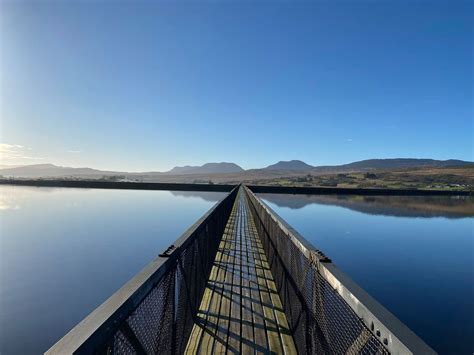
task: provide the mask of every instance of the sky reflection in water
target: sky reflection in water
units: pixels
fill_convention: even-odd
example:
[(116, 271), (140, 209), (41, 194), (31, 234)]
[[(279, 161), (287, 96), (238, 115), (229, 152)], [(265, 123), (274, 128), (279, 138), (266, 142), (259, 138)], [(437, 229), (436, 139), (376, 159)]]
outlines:
[(224, 193), (195, 192), (193, 196), (187, 197), (167, 191), (149, 191), (43, 188), (8, 186), (0, 186), (0, 351), (1, 355), (18, 354), (38, 354), (46, 350), (71, 328), (105, 300), (175, 240), (219, 199), (225, 197)]
[(473, 352), (474, 317), (473, 270), (473, 228), (474, 204), (472, 198), (443, 197), (406, 197), (321, 196), (258, 194), (264, 201), (317, 248), (321, 250), (361, 286), (440, 353), (465, 354)]

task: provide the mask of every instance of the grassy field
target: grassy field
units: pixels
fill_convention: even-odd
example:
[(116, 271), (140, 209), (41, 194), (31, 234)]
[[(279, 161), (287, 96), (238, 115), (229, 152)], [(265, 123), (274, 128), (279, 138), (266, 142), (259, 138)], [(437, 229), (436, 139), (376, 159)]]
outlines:
[(246, 183), (261, 185), (298, 186), (323, 186), (353, 188), (391, 188), (396, 189), (405, 188), (409, 189), (468, 190), (473, 190), (474, 186), (474, 168), (421, 168), (417, 169), (381, 170), (376, 170), (368, 172), (356, 172), (332, 174), (303, 174), (296, 176), (284, 176), (269, 178), (252, 179)]
[[(243, 183), (253, 185), (291, 186), (316, 187), (367, 188), (412, 189), (447, 190), (474, 191), (474, 167), (425, 168), (397, 169), (382, 169), (366, 171), (357, 171), (323, 172), (315, 170), (304, 172), (298, 171), (250, 170), (238, 173), (189, 175), (174, 175), (144, 174), (136, 173), (124, 175), (109, 175), (99, 176), (95, 175), (67, 176), (60, 178), (64, 180), (90, 180), (176, 183), (234, 184)], [(59, 179), (56, 177), (45, 177), (41, 179)]]

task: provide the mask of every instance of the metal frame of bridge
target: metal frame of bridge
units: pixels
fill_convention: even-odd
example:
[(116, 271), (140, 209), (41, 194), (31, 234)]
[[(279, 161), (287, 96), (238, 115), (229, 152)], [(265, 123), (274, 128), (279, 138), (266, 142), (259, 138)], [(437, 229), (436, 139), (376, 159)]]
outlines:
[(433, 354), (433, 350), (333, 264), (330, 259), (310, 244), (244, 185), (235, 188), (182, 235), (179, 239), (48, 350), (45, 354), (142, 354), (225, 353), (396, 354)]

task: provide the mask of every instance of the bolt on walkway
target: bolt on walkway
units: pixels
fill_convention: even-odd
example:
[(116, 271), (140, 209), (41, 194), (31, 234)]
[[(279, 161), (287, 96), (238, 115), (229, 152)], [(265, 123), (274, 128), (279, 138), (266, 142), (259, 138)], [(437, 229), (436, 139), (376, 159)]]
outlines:
[(190, 338), (186, 348), (186, 354), (203, 353), (255, 353), (296, 354), (296, 350), (270, 268), (243, 192), (239, 191), (218, 250)]

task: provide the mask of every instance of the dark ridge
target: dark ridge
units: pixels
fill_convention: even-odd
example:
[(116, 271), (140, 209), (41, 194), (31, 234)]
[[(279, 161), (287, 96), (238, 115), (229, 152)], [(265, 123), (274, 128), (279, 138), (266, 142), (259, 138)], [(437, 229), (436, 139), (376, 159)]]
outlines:
[(309, 170), (315, 167), (309, 165), (302, 161), (298, 160), (292, 160), (290, 161), (280, 161), (277, 163), (266, 167), (265, 170)]
[(304, 194), (308, 195), (315, 194), (319, 195), (330, 194), (361, 195), (370, 195), (374, 196), (377, 195), (420, 196), (468, 196), (473, 195), (471, 191), (434, 190), (410, 189), (391, 189), (359, 188), (315, 187), (274, 186), (256, 185), (249, 185), (248, 187), (255, 193), (293, 194)]
[(191, 166), (175, 167), (166, 173), (172, 175), (195, 174), (210, 174), (231, 173), (235, 173), (242, 172), (245, 170), (236, 164), (225, 162), (219, 163), (207, 163), (201, 166)]
[(230, 192), (236, 185), (216, 184), (165, 183), (152, 183), (130, 182), (109, 182), (105, 181), (89, 180), (76, 181), (72, 180), (0, 180), (0, 185), (14, 185), (25, 186), (48, 187), (86, 188), (109, 189), (121, 189), (144, 190), (159, 190), (182, 191), (205, 191), (226, 192)]

